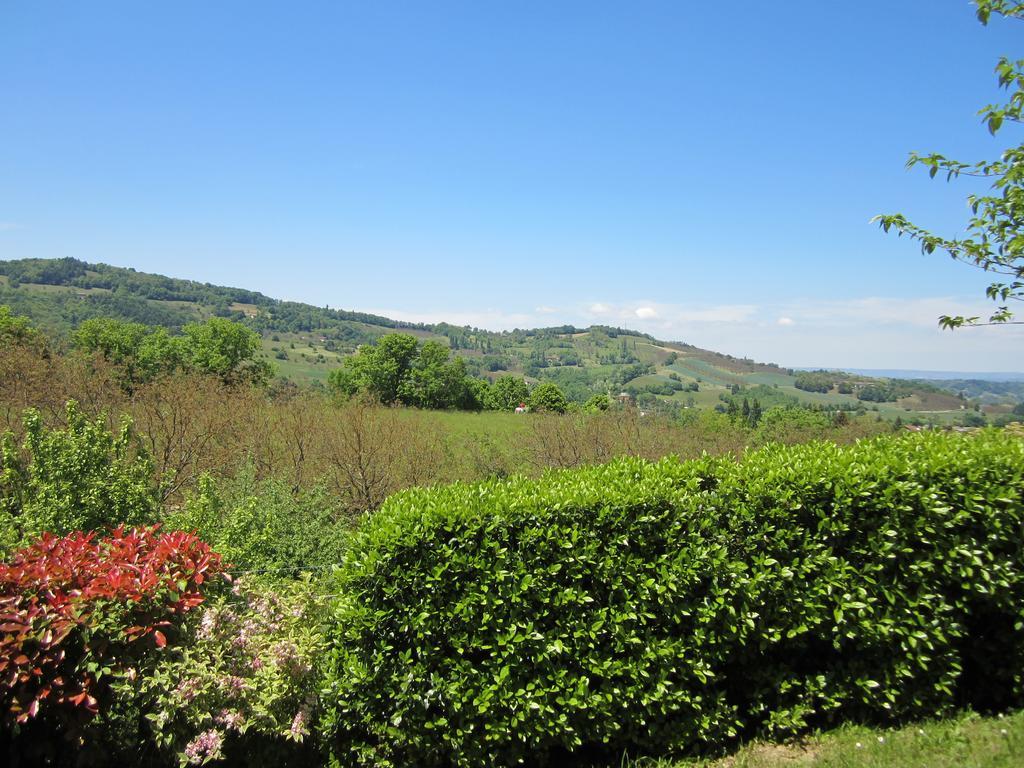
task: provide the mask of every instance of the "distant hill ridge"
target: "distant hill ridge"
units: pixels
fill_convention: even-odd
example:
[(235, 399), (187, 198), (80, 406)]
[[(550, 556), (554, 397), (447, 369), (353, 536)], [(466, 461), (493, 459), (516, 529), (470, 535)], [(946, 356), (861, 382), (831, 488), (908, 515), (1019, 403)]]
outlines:
[[(312, 330), (331, 327), (339, 321), (355, 322), (387, 328), (427, 331), (457, 327), (444, 323), (432, 324), (407, 322), (369, 313), (320, 307), (304, 303), (275, 299), (256, 291), (177, 278), (99, 263), (90, 263), (71, 258), (54, 259), (29, 259), (0, 261), (0, 276), (6, 277), (4, 288), (15, 289), (24, 284), (82, 289), (74, 298), (101, 304), (114, 303), (103, 299), (108, 296), (136, 298), (152, 302), (186, 302), (210, 308), (215, 315), (252, 319), (261, 315), (263, 330), (275, 331)], [(180, 318), (173, 313), (163, 318), (164, 322), (140, 319), (151, 324), (175, 326), (193, 319), (190, 312), (183, 311)], [(578, 334), (588, 329), (567, 325), (536, 330)], [(649, 334), (603, 326), (593, 326), (654, 340)], [(302, 315), (299, 330), (293, 327), (296, 313)], [(151, 310), (135, 308), (144, 316), (151, 314)], [(463, 326), (476, 332), (493, 333), (487, 330)], [(78, 318), (73, 312), (68, 320)]]
[[(842, 368), (836, 370), (879, 378), (913, 379), (928, 380), (967, 380), (997, 382), (1011, 382), (1024, 381), (1024, 372), (1011, 372), (939, 371), (907, 369), (876, 369)], [(799, 370), (818, 370), (809, 368), (800, 368)]]
[(108, 317), (176, 330), (184, 324), (218, 316), (240, 321), (262, 334), (263, 356), (272, 360), (281, 376), (298, 381), (326, 381), (328, 373), (362, 344), (371, 343), (384, 334), (400, 331), (444, 343), (465, 360), (469, 374), (490, 379), (513, 373), (530, 381), (551, 380), (571, 399), (581, 403), (594, 393), (627, 394), (641, 404), (674, 407), (727, 409), (748, 397), (764, 406), (795, 405), (823, 409), (878, 409), (888, 418), (916, 411), (954, 419), (965, 406), (965, 397), (976, 398), (994, 413), (1006, 411), (1024, 397), (1024, 384), (1008, 383), (988, 386), (978, 381), (937, 382), (913, 381), (892, 385), (862, 374), (810, 374), (703, 349), (681, 342), (659, 341), (649, 334), (607, 326), (576, 327), (571, 325), (497, 332), (465, 326), (405, 322), (365, 312), (335, 309), (268, 297), (260, 292), (141, 272), (132, 269), (65, 258), (0, 261), (0, 303), (28, 317), (51, 336), (66, 338), (84, 319)]
[(47, 285), (82, 289), (84, 293), (78, 294), (78, 298), (95, 299), (107, 293), (152, 301), (185, 302), (209, 307), (221, 315), (239, 314), (246, 316), (246, 307), (262, 309), (272, 314), (300, 310), (328, 321), (346, 320), (388, 327), (426, 328), (423, 324), (407, 323), (372, 314), (317, 307), (302, 303), (277, 300), (255, 291), (169, 277), (100, 263), (94, 264), (71, 258), (0, 261), (0, 275), (7, 277), (8, 288), (16, 288), (22, 284)]

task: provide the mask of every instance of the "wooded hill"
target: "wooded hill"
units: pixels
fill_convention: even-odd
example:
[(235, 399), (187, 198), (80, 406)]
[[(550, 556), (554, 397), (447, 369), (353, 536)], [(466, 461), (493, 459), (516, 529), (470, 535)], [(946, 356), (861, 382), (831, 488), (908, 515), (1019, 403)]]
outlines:
[(325, 381), (329, 372), (360, 345), (372, 343), (382, 335), (399, 331), (442, 342), (465, 359), (470, 374), (491, 379), (513, 372), (531, 381), (552, 380), (572, 400), (582, 402), (595, 393), (625, 393), (645, 407), (695, 408), (729, 408), (730, 401), (757, 400), (761, 406), (798, 405), (835, 410), (876, 410), (888, 418), (958, 421), (977, 404), (991, 417), (1011, 413), (1020, 393), (946, 389), (938, 382), (907, 382), (831, 372), (802, 372), (709, 351), (681, 342), (665, 342), (635, 331), (604, 326), (584, 328), (568, 326), (495, 332), (463, 325), (409, 323), (367, 313), (278, 300), (248, 289), (219, 286), (67, 258), (0, 261), (0, 303), (25, 316), (54, 337), (65, 338), (83, 321), (95, 317), (109, 317), (177, 330), (184, 324), (217, 316), (240, 321), (261, 334), (264, 355), (274, 363), (279, 375), (300, 383)]

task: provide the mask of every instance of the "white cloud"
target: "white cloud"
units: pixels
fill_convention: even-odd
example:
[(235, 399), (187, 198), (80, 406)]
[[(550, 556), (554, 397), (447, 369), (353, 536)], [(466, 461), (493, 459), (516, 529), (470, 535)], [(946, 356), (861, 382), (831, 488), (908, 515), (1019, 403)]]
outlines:
[(558, 312), (558, 309), (553, 307), (541, 305), (536, 307), (535, 310), (538, 314), (553, 314)]
[(0, 221), (0, 231), (11, 231), (15, 230), (20, 229), (20, 225), (15, 222), (9, 221)]
[(786, 317), (779, 317), (776, 322), (780, 326), (792, 326), (796, 323), (792, 318)]
[[(648, 302), (639, 303), (611, 304), (600, 302), (590, 305), (584, 316), (590, 321), (598, 318), (602, 320), (611, 319), (627, 326), (670, 328), (690, 323), (734, 323), (748, 321), (759, 309), (754, 305), (686, 305)], [(650, 322), (655, 320), (661, 321), (655, 326)]]
[(717, 305), (700, 308), (679, 308), (675, 314), (678, 320), (687, 323), (744, 323), (751, 320), (758, 310), (756, 305)]

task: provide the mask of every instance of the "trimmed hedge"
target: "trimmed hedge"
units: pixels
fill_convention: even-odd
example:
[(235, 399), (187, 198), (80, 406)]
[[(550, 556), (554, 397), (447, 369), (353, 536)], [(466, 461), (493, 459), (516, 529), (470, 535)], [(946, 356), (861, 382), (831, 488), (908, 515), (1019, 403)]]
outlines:
[(844, 448), (828, 443), (766, 448), (737, 461), (707, 458), (690, 462), (622, 460), (604, 466), (551, 473), (540, 479), (410, 490), (393, 497), (357, 532), (341, 572), (328, 677), (328, 731), (339, 762), (370, 765), (535, 765), (647, 752), (662, 754), (701, 752), (756, 733), (778, 735), (844, 720), (889, 720), (938, 714), (966, 706), (995, 710), (1024, 704), (1024, 513), (1024, 440), (988, 430), (977, 435), (935, 434), (883, 438)]

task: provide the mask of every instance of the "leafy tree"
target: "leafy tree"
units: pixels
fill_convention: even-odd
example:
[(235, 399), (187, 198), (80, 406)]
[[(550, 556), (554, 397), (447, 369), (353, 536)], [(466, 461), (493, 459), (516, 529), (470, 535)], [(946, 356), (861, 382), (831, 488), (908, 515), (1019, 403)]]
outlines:
[(448, 348), (436, 341), (427, 341), (420, 349), (399, 386), (398, 393), (400, 401), (404, 404), (423, 408), (444, 409), (468, 406), (470, 397), (464, 360), (459, 357), (452, 359)]
[(496, 379), (491, 389), (489, 407), (495, 410), (513, 410), (519, 405), (526, 402), (529, 398), (529, 392), (525, 381), (520, 377), (512, 375), (505, 375)]
[(227, 384), (250, 383), (265, 384), (273, 373), (269, 363), (257, 358), (261, 345), (259, 335), (241, 324), (221, 318), (212, 318), (203, 323), (194, 323), (183, 326), (184, 336), (171, 336), (165, 328), (154, 328), (144, 324), (104, 317), (89, 319), (81, 323), (73, 337), (75, 348), (87, 353), (97, 354), (123, 369), (125, 384), (130, 388), (153, 379), (158, 375), (185, 368), (220, 377)]
[[(967, 325), (1018, 324), (1008, 302), (1024, 300), (1024, 153), (1024, 143), (1006, 148), (999, 159), (974, 162), (960, 162), (936, 153), (924, 155), (911, 153), (907, 167), (924, 166), (932, 178), (942, 172), (948, 181), (963, 175), (991, 180), (991, 193), (987, 195), (970, 194), (967, 199), (972, 211), (967, 227), (968, 235), (963, 238), (945, 238), (913, 223), (900, 214), (889, 214), (875, 217), (885, 232), (892, 230), (919, 242), (924, 253), (945, 252), (952, 258), (998, 276), (986, 289), (987, 298), (1000, 303), (985, 323), (976, 317), (942, 315), (939, 319), (940, 326), (952, 329)], [(1003, 56), (996, 67), (999, 85), (1011, 92), (1005, 103), (987, 105), (979, 112), (990, 133), (995, 136), (1006, 123), (1024, 123), (1024, 60), (1013, 61)], [(1024, 3), (1007, 0), (975, 0), (978, 19), (986, 25), (993, 14), (1024, 21)]]
[(100, 353), (109, 361), (116, 364), (122, 364), (137, 357), (142, 341), (150, 332), (150, 328), (140, 323), (127, 322), (112, 318), (91, 318), (81, 323), (73, 336), (73, 342), (76, 348), (89, 353)]
[(400, 386), (407, 375), (417, 354), (418, 342), (414, 336), (407, 334), (388, 334), (381, 337), (375, 345), (361, 347), (355, 355), (345, 360), (343, 367), (330, 373), (329, 382), (334, 390), (348, 397), (363, 390), (382, 403), (390, 404), (398, 400)]
[(797, 389), (810, 392), (828, 393), (832, 389), (834, 376), (828, 372), (822, 371), (804, 372), (796, 374), (794, 385)]
[(761, 419), (763, 411), (760, 401), (755, 398), (752, 403), (749, 416), (748, 422), (751, 427), (756, 427)]
[(257, 359), (257, 355), (261, 348), (260, 335), (241, 324), (222, 318), (214, 317), (202, 323), (192, 323), (184, 326), (185, 349), (188, 365), (202, 372), (217, 375), (227, 384), (244, 383), (265, 384), (273, 374), (273, 368), (268, 361)]
[(183, 364), (186, 351), (184, 341), (180, 338), (171, 337), (164, 328), (152, 328), (140, 323), (128, 322), (111, 318), (92, 318), (83, 322), (72, 337), (75, 347), (84, 352), (100, 355), (123, 370), (125, 382), (129, 387), (149, 381), (159, 374), (173, 371)]
[(6, 346), (16, 344), (22, 345), (41, 346), (43, 342), (43, 337), (32, 325), (28, 317), (13, 314), (8, 306), (0, 306), (0, 346)]
[(886, 402), (898, 400), (898, 394), (893, 387), (881, 383), (864, 385), (858, 392), (856, 396), (859, 400), (873, 402)]
[(583, 410), (588, 412), (607, 411), (610, 407), (611, 401), (607, 394), (600, 393), (592, 396), (584, 403)]
[(561, 390), (554, 382), (545, 381), (538, 384), (530, 394), (529, 403), (532, 410), (559, 413), (565, 413), (568, 407), (568, 402)]
[(490, 407), (492, 387), (487, 380), (473, 377), (466, 377), (466, 401), (464, 406), (458, 406), (470, 410), (479, 410)]
[(728, 399), (726, 408), (725, 412), (730, 419), (731, 420), (735, 421), (739, 414), (739, 409), (734, 399)]
[(22, 451), (18, 451), (11, 433), (4, 435), (0, 444), (0, 547), (9, 546), (45, 531), (59, 535), (77, 531), (97, 530), (122, 524), (136, 525), (150, 521), (155, 513), (157, 495), (152, 478), (152, 464), (131, 435), (131, 421), (124, 419), (116, 435), (108, 431), (102, 417), (92, 422), (80, 413), (75, 401), (67, 403), (66, 416), (67, 426), (62, 429), (46, 429), (38, 412), (31, 410), (24, 416), (25, 438)]
[(482, 408), (489, 398), (488, 383), (469, 378), (464, 358), (452, 357), (450, 349), (439, 342), (429, 341), (420, 346), (415, 337), (408, 334), (389, 334), (380, 338), (376, 345), (363, 347), (353, 356), (345, 360), (343, 365), (329, 374), (329, 384), (336, 393), (349, 397), (361, 392), (382, 403), (389, 404), (397, 402), (410, 406), (434, 409), (457, 408), (471, 410)]

